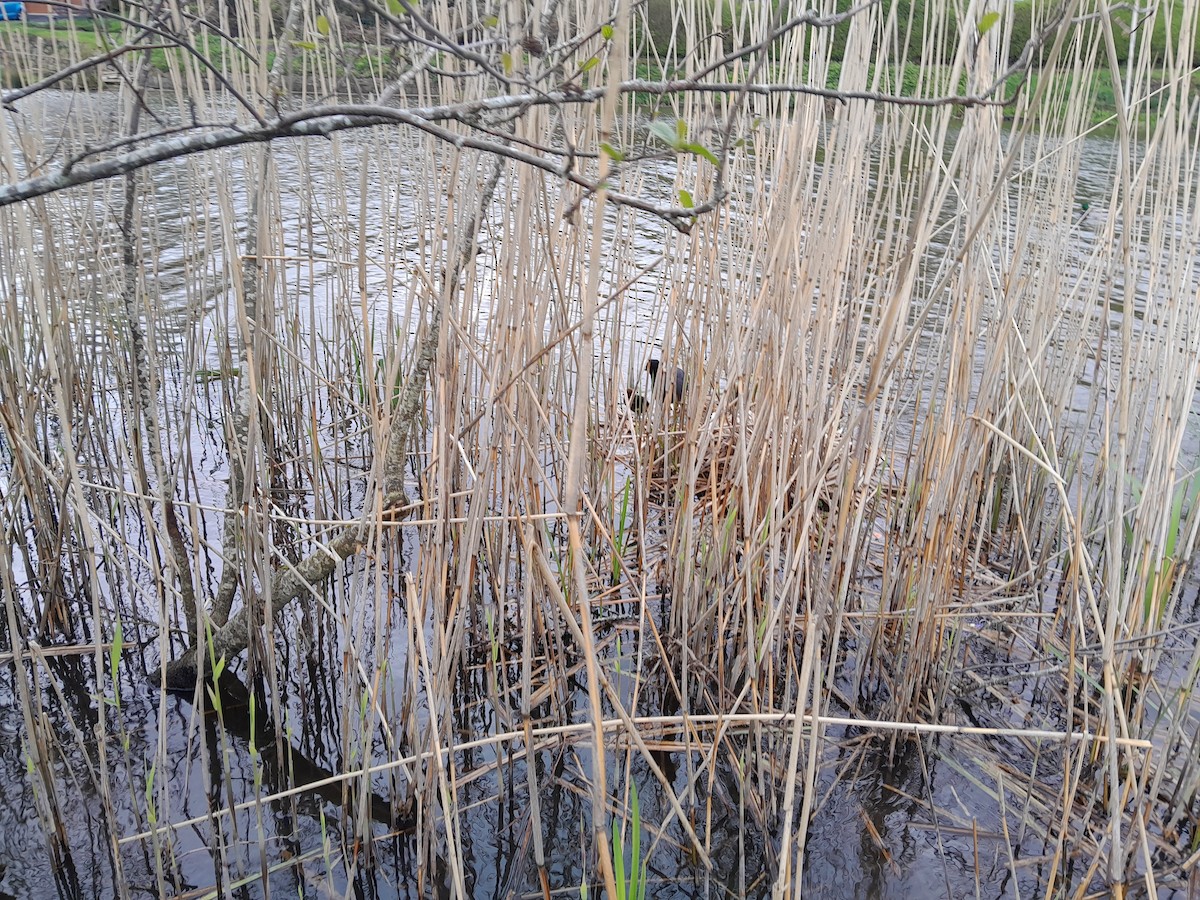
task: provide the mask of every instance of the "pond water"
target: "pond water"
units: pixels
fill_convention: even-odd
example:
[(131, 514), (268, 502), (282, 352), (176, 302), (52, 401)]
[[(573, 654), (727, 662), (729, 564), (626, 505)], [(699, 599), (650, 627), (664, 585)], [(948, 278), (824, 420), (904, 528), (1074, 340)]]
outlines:
[[(7, 623), (0, 631), (0, 892), (16, 897), (216, 896), (452, 896), (452, 869), (421, 870), (424, 818), (441, 810), (411, 810), (405, 802), (415, 766), (388, 764), (418, 749), (393, 745), (386, 729), (361, 730), (355, 677), (347, 677), (342, 653), (351, 632), (380, 648), (398, 684), (409, 662), (409, 624), (375, 612), (335, 613), (348, 592), (374, 590), (375, 579), (358, 565), (330, 592), (328, 609), (305, 605), (289, 612), (281, 629), (306, 639), (277, 645), (278, 694), (229, 681), (220, 712), (155, 688), (162, 648), (182, 649), (178, 636), (160, 641), (155, 595), (106, 572), (104, 586), (126, 624), (118, 706), (92, 655), (55, 655), (50, 644), (29, 671), (43, 712), (64, 832), (56, 849), (45, 836), (33, 787)], [(807, 844), (803, 886), (814, 897), (1035, 896), (1057, 864), (1038, 829), (1015, 834), (995, 798), (976, 736), (970, 755), (959, 755), (959, 738), (949, 734), (890, 747), (857, 728), (829, 728)], [(411, 344), (418, 334), (411, 279), (395, 279), (425, 261), (432, 241), (412, 200), (412, 174), (381, 159), (367, 188), (332, 174), (372, 149), (374, 138), (343, 136), (336, 141), (280, 144), (273, 160), (283, 192), (275, 217), (286, 242), (279, 283), (300, 302), (289, 318), (319, 371), (321, 354), (344, 352), (346, 292), (362, 291), (359, 312), (374, 330)], [(221, 315), (229, 267), (219, 243), (197, 264), (195, 232), (203, 226), (246, 233), (243, 158), (230, 152), (224, 173), (237, 221), (188, 160), (150, 170), (142, 227), (155, 233), (152, 283), (161, 309), (152, 334), (163, 371), (164, 422), (200, 476), (185, 487), (203, 533), (218, 536), (227, 475), (221, 405), (233, 402), (229, 379), (195, 377), (229, 367), (227, 344), (236, 326)], [(589, 878), (588, 744), (549, 740), (530, 757), (513, 751), (520, 743), (485, 744), (456, 754), (458, 839), (467, 893), (474, 897), (541, 896), (532, 856), (527, 764), (536, 765), (549, 882), (572, 897)], [(650, 853), (648, 898), (767, 897), (780, 860), (747, 823), (776, 811), (755, 808), (742, 773), (719, 754), (698, 776), (711, 800), (689, 807), (713, 858), (711, 871), (699, 865), (678, 822), (642, 838)], [(601, 329), (629, 328), (635, 336), (603, 363), (602, 389), (619, 399), (669, 333), (663, 304), (673, 275), (670, 263), (655, 265), (670, 238), (661, 224), (637, 219), (632, 263), (650, 270), (632, 283), (620, 312), (601, 310)], [(1117, 161), (1112, 142), (1086, 137), (1076, 184), (1081, 207), (1072, 234), (1082, 264), (1100, 237)], [(488, 703), (494, 649), (483, 643), (467, 646), (451, 715), (456, 735), (486, 737), (508, 729)], [(1015, 759), (1053, 786), (1073, 760), (1062, 748), (1001, 737), (983, 740), (996, 764)], [(65, 201), (61, 238), (90, 242), (95, 259), (115, 253), (115, 228), (94, 228), (88, 212), (116, 197), (115, 183), (100, 197)], [(103, 349), (124, 312), (113, 299), (88, 290), (83, 273), (75, 334)], [(630, 764), (646, 824), (664, 821), (670, 811), (647, 766), (634, 751)], [(45, 117), (113, 116), (107, 100), (47, 93)], [(656, 758), (677, 792), (684, 793), (704, 756), (662, 750)], [(597, 640), (633, 658), (636, 621), (613, 614), (598, 625)], [(999, 699), (984, 692), (955, 700), (962, 722), (1008, 720)], [(587, 721), (586, 685), (579, 671), (552, 712), (563, 722)], [(169, 833), (171, 865), (159, 872), (153, 842), (136, 837), (151, 828), (150, 805), (158, 822), (196, 820)], [(366, 243), (370, 260), (401, 259), (360, 273), (345, 263), (346, 234)], [(107, 793), (93, 776), (99, 750), (95, 732), (101, 702), (107, 703)], [(671, 714), (664, 685), (652, 681), (640, 687), (639, 713)], [(1113, 309), (1110, 328), (1118, 330), (1124, 313), (1148, 316), (1148, 285), (1138, 285), (1126, 309)], [(485, 337), (491, 324), (486, 285), (466, 324)], [(1195, 401), (1182, 457), (1200, 457), (1200, 401)], [(29, 562), (12, 556), (15, 582), (31, 586), (16, 602), (36, 608)], [(649, 190), (671, 195), (671, 172), (664, 167), (647, 175)], [(361, 502), (363, 486), (350, 478), (335, 488), (349, 507)], [(609, 788), (623, 787), (622, 751), (610, 751)], [(366, 754), (378, 770), (346, 783), (331, 776), (361, 766)], [(1014, 694), (1030, 711), (1040, 703), (1033, 677)], [(495, 247), (484, 240), (481, 272), (497, 278)], [(995, 661), (990, 642), (972, 648), (981, 671)], [(511, 625), (505, 659), (520, 659), (520, 629)], [(1082, 379), (1073, 412), (1088, 417), (1088, 380)], [(370, 847), (357, 846), (354, 821), (370, 821)], [(0, 460), (0, 490), (14, 478), (7, 452)], [(420, 551), (410, 528), (402, 556), (410, 564)], [(366, 456), (367, 439), (360, 435), (338, 445)], [(207, 594), (215, 593), (219, 571), (201, 572)], [(121, 432), (121, 407), (114, 402), (108, 414), (115, 434)], [(148, 534), (134, 531), (124, 537), (146, 553)], [(1187, 655), (1166, 655), (1164, 666), (1186, 666)], [(628, 276), (606, 273), (606, 291)], [(893, 440), (905, 444), (913, 437), (898, 426)], [(936, 314), (927, 323), (932, 334), (944, 324)], [(1195, 577), (1184, 592), (1196, 603)], [(401, 717), (400, 700), (384, 716)], [(1197, 291), (1196, 270), (1184, 288)]]

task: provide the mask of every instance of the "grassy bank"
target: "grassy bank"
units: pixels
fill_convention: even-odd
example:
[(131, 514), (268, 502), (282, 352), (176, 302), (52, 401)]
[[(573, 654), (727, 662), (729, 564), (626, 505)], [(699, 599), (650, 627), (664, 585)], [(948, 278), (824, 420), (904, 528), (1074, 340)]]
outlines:
[[(104, 20), (99, 18), (89, 21), (54, 23), (0, 22), (0, 45), (7, 53), (11, 67), (16, 71), (26, 70), (31, 81), (38, 77), (36, 69), (52, 70), (78, 60), (103, 54), (121, 47), (124, 41), (123, 28), (118, 22), (105, 25)], [(165, 42), (151, 36), (140, 43), (150, 47), (150, 66), (162, 74), (170, 70), (172, 58), (177, 66), (187, 52), (162, 46)], [(220, 37), (210, 36), (199, 40), (196, 49), (216, 66), (228, 61), (235, 54)]]
[[(20, 22), (0, 22), (0, 47), (9, 53), (9, 67), (15, 72), (27, 71), (26, 80), (36, 80), (33, 67), (49, 71), (69, 62), (105, 53), (121, 46), (125, 38), (124, 26), (98, 18), (90, 21), (52, 24)], [(388, 50), (362, 43), (348, 42), (343, 43), (343, 71), (351, 77), (361, 79), (396, 78), (403, 69), (405, 63)], [(244, 61), (248, 41), (238, 40), (236, 47), (225, 37), (209, 33), (194, 39), (194, 51), (220, 72), (228, 71), (235, 60)], [(313, 33), (297, 40), (288, 68), (289, 74), (296, 76), (311, 75), (312, 53), (326, 37), (314, 28)], [(165, 47), (151, 35), (140, 43), (155, 48), (150, 51), (150, 65), (157, 72), (167, 74), (173, 64), (177, 66), (193, 51)], [(268, 69), (274, 64), (276, 53), (272, 46), (265, 54), (264, 64)]]

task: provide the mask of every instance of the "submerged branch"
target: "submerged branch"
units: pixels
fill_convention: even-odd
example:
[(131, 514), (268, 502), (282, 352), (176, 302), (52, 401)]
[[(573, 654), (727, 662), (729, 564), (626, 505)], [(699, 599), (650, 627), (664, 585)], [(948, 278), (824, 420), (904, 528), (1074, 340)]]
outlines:
[[(359, 551), (363, 547), (367, 529), (365, 524), (357, 523), (344, 527), (332, 541), (294, 566), (274, 573), (270, 593), (272, 608), (277, 616), (293, 601), (318, 587), (332, 575), (340, 562)], [(245, 650), (249, 643), (253, 617), (260, 620), (267, 601), (264, 596), (255, 596), (248, 599), (229, 619), (227, 623), (213, 631), (211, 638), (211, 654), (214, 659), (231, 658)], [(166, 665), (166, 683), (169, 688), (179, 690), (192, 690), (206, 654), (196, 652), (201, 644), (193, 644), (184, 654)]]

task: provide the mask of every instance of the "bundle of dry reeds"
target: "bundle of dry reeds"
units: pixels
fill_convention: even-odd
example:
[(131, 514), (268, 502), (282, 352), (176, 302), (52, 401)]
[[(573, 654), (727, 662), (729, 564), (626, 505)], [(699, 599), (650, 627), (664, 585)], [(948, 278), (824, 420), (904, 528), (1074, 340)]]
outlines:
[[(445, 1), (384, 3), (372, 15), (296, 0), (284, 10), (225, 4), (131, 8), (115, 25), (0, 26), (7, 111), (0, 139), (0, 335), (1, 705), (12, 709), (20, 752), (0, 753), (0, 786), (45, 834), (51, 861), (9, 880), (69, 869), (119, 895), (212, 896), (244, 887), (341, 893), (368, 878), (406, 896), (692, 895), (693, 889), (772, 897), (891, 885), (956, 895), (1013, 884), (1036, 896), (1181, 889), (1197, 859), (1196, 575), (1200, 438), (1193, 1), (1154, 8), (1132, 39), (1105, 6), (871, 3), (816, 12), (757, 4), (546, 4), (535, 12)], [(682, 398), (648, 383), (647, 360), (685, 374)], [(55, 192), (36, 179), (84, 170), (110, 175)], [(74, 822), (98, 820), (103, 852)]]

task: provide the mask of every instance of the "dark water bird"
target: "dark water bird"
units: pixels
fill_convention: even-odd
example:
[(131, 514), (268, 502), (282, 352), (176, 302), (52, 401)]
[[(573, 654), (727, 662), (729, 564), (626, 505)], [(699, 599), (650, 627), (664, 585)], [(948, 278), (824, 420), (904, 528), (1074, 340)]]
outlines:
[(677, 403), (683, 401), (685, 384), (685, 374), (683, 369), (677, 367), (674, 372), (673, 386), (665, 380), (660, 385), (658, 381), (661, 364), (660, 359), (652, 358), (646, 363), (646, 369), (650, 376), (651, 382), (658, 387), (665, 398), (671, 393), (671, 400)]
[(644, 396), (638, 393), (634, 389), (630, 388), (626, 391), (628, 406), (632, 412), (639, 415), (645, 412), (648, 407), (648, 402)]

